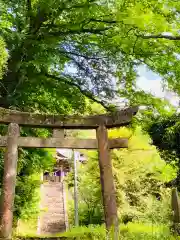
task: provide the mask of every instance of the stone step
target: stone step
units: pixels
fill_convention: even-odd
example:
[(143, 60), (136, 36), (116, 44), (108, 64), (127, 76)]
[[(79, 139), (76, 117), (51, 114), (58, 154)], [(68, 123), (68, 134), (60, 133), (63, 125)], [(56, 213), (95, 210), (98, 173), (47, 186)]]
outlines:
[(64, 211), (64, 207), (63, 203), (56, 203), (52, 205), (50, 205), (50, 204), (46, 202), (46, 203), (43, 204), (44, 208), (47, 208), (47, 212), (49, 209), (53, 209), (52, 208), (57, 210), (58, 212), (59, 209), (63, 209)]
[(46, 203), (50, 203), (51, 201), (51, 204), (55, 204), (62, 203), (63, 198), (59, 199), (56, 198), (56, 201), (54, 196), (53, 198), (52, 196), (52, 198), (41, 199), (44, 201), (41, 201), (45, 204)]
[(49, 184), (47, 185), (43, 184), (43, 188), (46, 189), (62, 189), (63, 187), (63, 185), (61, 184), (56, 184), (52, 183), (54, 184)]
[(65, 231), (65, 226), (61, 226), (61, 228), (54, 228), (54, 225), (49, 227), (43, 228), (41, 233), (44, 234), (51, 234), (63, 232)]
[(62, 190), (61, 188), (44, 188), (44, 192), (54, 192), (58, 191), (60, 194)]
[[(50, 213), (50, 215), (56, 216), (56, 215), (61, 215), (64, 214), (64, 209), (61, 209), (61, 211), (56, 211), (56, 209), (54, 209), (54, 210), (53, 209), (49, 209), (47, 211), (44, 211), (44, 215), (46, 214), (47, 216)], [(52, 210), (53, 210), (53, 211)]]
[(64, 211), (60, 212), (59, 213), (57, 212), (47, 212), (41, 215), (45, 218), (47, 215), (47, 218), (57, 217), (61, 217), (64, 216)]
[(43, 187), (45, 191), (50, 190), (62, 190), (64, 188), (61, 186), (47, 186), (45, 187), (44, 185)]
[(46, 182), (43, 186), (41, 196), (41, 204), (42, 208), (48, 209), (44, 212), (43, 212), (40, 218), (41, 225), (40, 230), (41, 234), (45, 233), (46, 234), (51, 234), (65, 231), (66, 229), (65, 223), (64, 202), (63, 197), (64, 199), (63, 192), (63, 187), (62, 183), (52, 182)]
[(42, 229), (41, 234), (44, 235), (42, 234), (46, 235), (45, 234), (49, 235), (63, 232), (65, 231), (65, 226), (62, 227), (58, 229), (54, 229), (54, 227), (46, 228), (47, 229)]
[(63, 198), (64, 197), (61, 197), (57, 196), (57, 197), (53, 195), (53, 196), (45, 198), (47, 197), (45, 197), (43, 198), (43, 202), (49, 201), (48, 202), (51, 200), (52, 203), (57, 202), (62, 202)]
[(64, 224), (64, 217), (62, 216), (60, 217), (53, 217), (53, 218), (54, 219), (50, 219), (48, 218), (52, 218), (52, 217), (46, 217), (44, 218), (43, 216), (42, 221), (45, 222), (45, 225), (49, 224), (48, 225), (54, 222), (54, 223), (58, 223), (58, 222), (62, 224), (60, 225)]
[(52, 205), (51, 206), (50, 202), (45, 202), (47, 203), (43, 203), (43, 206), (49, 209), (50, 208), (52, 207), (57, 209), (58, 210), (60, 208), (64, 208), (64, 207), (63, 203), (55, 203)]
[(44, 194), (46, 195), (53, 194), (57, 194), (57, 193), (61, 195), (62, 193), (62, 189), (44, 189)]
[(61, 203), (63, 199), (62, 197), (57, 199), (57, 197), (53, 197), (55, 196), (51, 197), (45, 198), (43, 200), (44, 203), (47, 202), (49, 203), (51, 200), (52, 205), (54, 203)]
[(65, 225), (63, 221), (52, 221), (50, 222), (46, 222), (42, 228), (43, 229), (52, 228), (52, 230), (55, 229), (59, 229), (65, 226)]
[(43, 211), (47, 214), (48, 213), (56, 212), (57, 214), (62, 213), (64, 213), (64, 208), (62, 207), (63, 208), (58, 208), (58, 209), (53, 207), (47, 206), (45, 206), (45, 210)]
[(48, 222), (47, 224), (42, 227), (42, 229), (45, 229), (50, 228), (48, 229), (53, 228), (50, 230), (56, 229), (56, 230), (61, 228), (66, 227), (64, 226), (66, 225), (61, 222)]
[(41, 219), (44, 221), (44, 225), (43, 223), (44, 226), (48, 225), (48, 226), (53, 224), (57, 224), (58, 222), (59, 226), (61, 225), (64, 225), (64, 220), (62, 219), (57, 218), (59, 219), (55, 219), (52, 221), (49, 220), (49, 222), (46, 218), (44, 219), (45, 218)]
[(53, 202), (51, 203), (56, 202), (60, 202), (64, 199), (63, 198), (62, 196), (53, 196), (55, 195), (47, 197), (44, 196), (42, 200), (43, 200), (43, 202), (52, 200), (51, 201)]
[(47, 197), (47, 198), (55, 196), (53, 197), (57, 197), (57, 199), (60, 198), (64, 197), (63, 196), (62, 191), (58, 190), (55, 191), (49, 190), (50, 191), (46, 193), (45, 191), (43, 195), (43, 196)]
[(52, 225), (44, 226), (46, 227), (42, 228), (41, 233), (52, 233), (50, 234), (55, 233), (64, 232), (66, 227), (64, 226), (66, 225), (58, 225), (57, 228), (55, 224), (50, 224)]

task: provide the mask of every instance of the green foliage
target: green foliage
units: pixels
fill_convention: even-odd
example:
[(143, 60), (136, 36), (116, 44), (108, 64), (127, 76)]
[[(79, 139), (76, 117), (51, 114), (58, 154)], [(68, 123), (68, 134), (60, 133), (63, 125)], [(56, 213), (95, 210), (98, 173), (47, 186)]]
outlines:
[[(146, 135), (142, 134), (141, 129), (137, 128), (134, 133), (130, 129), (110, 130), (110, 136), (117, 137), (125, 137), (129, 138), (129, 148), (122, 150), (114, 150), (112, 154), (115, 180), (119, 205), (119, 214), (122, 220), (125, 221), (131, 220), (153, 222), (164, 222), (169, 221), (170, 205), (168, 190), (164, 190), (165, 183), (170, 181), (176, 177), (176, 170), (171, 166), (165, 163), (160, 157), (155, 147), (150, 145), (150, 138)], [(155, 210), (154, 205), (161, 206), (161, 210), (157, 211)], [(164, 216), (161, 215), (161, 219), (159, 219), (159, 214), (163, 208)]]
[(16, 218), (26, 220), (34, 217), (35, 218), (39, 212), (40, 191), (40, 183), (41, 185), (40, 176), (41, 178), (40, 174), (37, 174), (36, 172), (36, 174), (28, 176), (20, 177), (17, 178), (16, 192), (15, 201), (15, 211), (14, 213)]
[(172, 236), (171, 235), (167, 225), (159, 225), (161, 224), (155, 225), (148, 225), (144, 224), (128, 223), (130, 224), (121, 227), (120, 230), (120, 238), (118, 239), (127, 240), (142, 240), (146, 239), (150, 240), (152, 239), (159, 240), (163, 239), (164, 240), (170, 240), (176, 239)]
[(168, 32), (174, 35), (178, 34), (179, 21), (178, 6), (172, 0), (164, 1), (145, 0), (141, 1), (127, 1), (115, 0), (109, 1), (79, 0), (73, 1), (66, 0), (50, 1), (34, 0), (28, 1), (22, 0), (14, 1), (0, 0), (1, 16), (0, 22), (1, 33), (6, 43), (9, 54), (9, 59), (6, 73), (3, 77), (3, 88), (0, 93), (1, 97), (1, 106), (18, 108), (22, 110), (48, 112), (69, 112), (73, 109), (82, 113), (86, 107), (84, 96), (103, 105), (108, 105), (115, 95), (128, 99), (130, 104), (141, 103), (158, 107), (157, 103), (152, 96), (141, 91), (136, 87), (137, 73), (137, 67), (143, 64), (160, 75), (172, 85), (178, 81), (179, 74), (178, 65), (179, 61), (177, 57), (179, 42), (169, 41), (167, 37), (162, 38), (162, 33)]
[[(89, 152), (88, 155), (88, 163), (84, 165), (78, 167), (78, 188), (79, 196), (78, 200), (79, 206), (79, 220), (81, 225), (98, 224), (102, 224), (103, 222), (103, 208), (101, 202), (101, 193), (99, 175), (99, 168), (97, 160), (97, 154), (93, 152)], [(69, 210), (69, 220), (72, 225), (73, 225), (74, 221), (74, 212), (73, 210), (74, 206), (72, 200), (71, 202), (70, 200), (68, 212)], [(73, 186), (72, 179), (73, 181), (73, 173), (70, 173), (67, 180), (66, 181)]]
[(28, 219), (33, 217), (33, 213), (36, 217), (39, 212), (40, 189), (41, 179), (41, 173), (46, 170), (51, 170), (55, 164), (55, 160), (52, 155), (50, 151), (50, 153), (46, 150), (36, 150), (32, 149), (30, 150), (22, 150), (19, 160), (18, 165), (18, 174), (16, 190), (15, 207), (15, 213), (16, 217), (23, 219)]
[[(140, 240), (138, 239), (143, 240), (145, 239), (150, 240), (176, 240), (180, 238), (176, 237), (173, 237), (170, 233), (168, 227), (164, 225), (151, 225), (130, 223), (126, 225), (121, 224), (120, 226), (119, 237), (120, 240)], [(106, 232), (104, 226), (90, 225), (88, 227), (84, 227), (84, 226), (72, 228), (68, 231), (64, 233), (55, 234), (53, 237), (58, 237), (60, 239), (68, 239), (95, 240), (103, 240), (107, 239), (106, 236)], [(39, 240), (39, 235), (38, 237), (30, 235), (23, 234), (22, 236), (18, 236), (14, 239), (21, 240), (19, 239), (24, 240), (24, 238), (28, 240), (29, 238)], [(47, 239), (48, 237), (52, 237), (52, 236), (41, 236), (40, 239)], [(114, 240), (113, 239), (110, 234), (110, 240)]]
[(6, 47), (4, 40), (3, 41), (2, 37), (0, 37), (0, 79), (1, 79), (4, 72), (6, 68), (6, 66), (8, 55), (5, 47)]
[[(169, 224), (171, 212), (170, 207), (170, 190), (165, 188), (165, 184), (176, 178), (176, 169), (162, 159), (154, 146), (150, 144), (150, 138), (146, 135), (143, 134), (140, 128), (138, 128), (134, 131), (128, 128), (122, 128), (109, 131), (109, 137), (122, 137), (129, 138), (129, 145), (128, 149), (118, 150), (113, 150), (112, 154), (113, 164), (113, 170), (117, 194), (118, 212), (120, 221), (126, 223), (130, 221), (134, 221), (150, 223), (156, 223)], [(98, 161), (98, 157), (96, 152), (87, 152), (88, 162), (84, 165), (79, 165), (78, 173), (79, 199), (79, 207), (80, 223), (85, 225), (92, 224), (101, 224), (104, 220), (102, 208), (102, 203), (100, 187), (100, 181)], [(73, 222), (73, 205), (70, 209), (71, 222)], [(72, 184), (73, 177), (72, 172), (69, 176), (68, 182)]]
[(58, 235), (66, 237), (71, 239), (72, 238), (74, 237), (82, 239), (105, 239), (106, 233), (104, 226), (100, 226), (90, 225), (87, 227), (83, 227), (85, 226), (71, 228), (67, 233), (59, 234)]
[[(53, 168), (55, 161), (52, 151), (43, 149), (20, 149), (19, 154), (17, 174), (16, 192), (15, 199), (14, 213), (15, 219), (15, 225), (18, 219), (28, 219), (33, 217), (36, 218), (39, 211), (40, 189), (41, 179), (41, 175), (42, 171), (46, 170), (50, 170)], [(0, 155), (0, 174), (1, 178), (0, 181), (0, 192), (2, 187), (3, 165), (4, 150), (1, 150)]]
[(173, 115), (161, 117), (161, 116), (154, 118), (151, 122), (151, 123), (146, 126), (146, 129), (149, 133), (153, 141), (153, 144), (157, 146), (160, 151), (161, 155), (166, 161), (166, 162), (170, 162), (178, 167), (178, 175), (177, 179), (172, 183), (175, 185), (179, 186), (180, 177), (179, 176), (180, 159), (179, 142), (180, 137), (179, 135), (180, 129), (179, 114), (173, 114)]

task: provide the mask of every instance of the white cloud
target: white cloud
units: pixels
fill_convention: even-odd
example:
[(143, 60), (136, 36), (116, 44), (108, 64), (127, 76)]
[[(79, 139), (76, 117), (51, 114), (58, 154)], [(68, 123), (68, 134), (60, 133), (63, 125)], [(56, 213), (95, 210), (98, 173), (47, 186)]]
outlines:
[(138, 76), (137, 83), (137, 87), (158, 97), (163, 98), (165, 94), (164, 93), (162, 89), (162, 86), (161, 79), (152, 80), (145, 78), (147, 77), (141, 76), (139, 78)]
[(173, 92), (169, 91), (166, 91), (165, 96), (165, 98), (169, 101), (170, 101), (171, 104), (177, 107), (179, 106), (180, 100), (179, 96)]
[(138, 70), (139, 78), (138, 76), (137, 83), (137, 87), (138, 87), (146, 92), (150, 93), (157, 97), (166, 99), (167, 100), (173, 105), (177, 107), (178, 107), (180, 99), (176, 93), (166, 90), (163, 90), (162, 84), (162, 80), (161, 79), (158, 75), (153, 73), (153, 72), (148, 70), (145, 66), (141, 66)]

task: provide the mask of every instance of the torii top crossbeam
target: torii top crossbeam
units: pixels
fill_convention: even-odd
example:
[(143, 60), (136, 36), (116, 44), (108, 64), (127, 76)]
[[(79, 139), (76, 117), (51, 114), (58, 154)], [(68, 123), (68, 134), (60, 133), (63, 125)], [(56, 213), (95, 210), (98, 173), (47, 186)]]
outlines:
[(137, 113), (138, 109), (138, 107), (131, 107), (133, 108), (128, 108), (123, 110), (117, 111), (110, 114), (97, 115), (87, 116), (71, 116), (55, 115), (37, 114), (33, 114), (26, 112), (19, 112), (17, 111), (0, 108), (0, 123), (6, 124), (11, 123), (16, 123), (22, 126), (24, 126), (22, 125), (36, 127), (53, 128), (76, 129), (95, 129), (100, 125), (104, 125), (108, 128), (118, 127), (128, 125), (131, 121), (133, 116)]

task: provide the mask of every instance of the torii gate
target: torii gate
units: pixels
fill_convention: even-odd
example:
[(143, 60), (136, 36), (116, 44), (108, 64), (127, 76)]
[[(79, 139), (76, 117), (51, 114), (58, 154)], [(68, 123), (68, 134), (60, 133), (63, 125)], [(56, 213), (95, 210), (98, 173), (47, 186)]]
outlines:
[[(3, 184), (1, 200), (2, 200), (0, 218), (1, 216), (1, 222), (0, 237), (6, 239), (11, 237), (12, 232), (13, 212), (15, 192), (15, 188), (17, 171), (18, 147), (35, 148), (58, 148), (81, 149), (98, 149), (99, 153), (99, 159), (100, 175), (102, 191), (104, 210), (106, 227), (108, 231), (113, 226), (118, 227), (118, 221), (116, 199), (116, 195), (113, 178), (112, 168), (109, 150), (115, 148), (124, 148), (128, 147), (128, 139), (116, 138), (118, 139), (108, 139), (108, 133), (107, 129), (117, 127), (128, 125), (131, 121), (133, 116), (137, 113), (139, 107), (133, 107), (109, 114), (89, 116), (85, 117), (77, 116), (49, 115), (35, 114), (4, 109), (0, 109), (0, 123), (5, 124), (9, 124), (7, 136), (0, 136), (0, 147), (6, 147), (4, 162), (4, 169)], [(37, 128), (50, 128), (54, 130), (52, 138), (20, 137), (20, 130), (19, 126), (27, 126)], [(64, 138), (64, 129), (96, 129), (96, 139), (72, 139)]]

